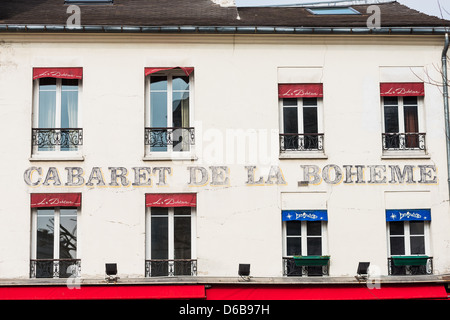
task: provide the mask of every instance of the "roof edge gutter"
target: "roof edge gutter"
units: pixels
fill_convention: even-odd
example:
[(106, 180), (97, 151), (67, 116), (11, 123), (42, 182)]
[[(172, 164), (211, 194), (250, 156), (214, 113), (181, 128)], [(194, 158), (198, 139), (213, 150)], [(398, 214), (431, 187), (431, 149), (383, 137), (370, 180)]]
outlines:
[(216, 34), (323, 34), (348, 34), (357, 35), (361, 34), (384, 35), (444, 35), (448, 32), (446, 27), (385, 27), (379, 28), (357, 27), (300, 27), (278, 26), (138, 26), (98, 25), (75, 26), (57, 25), (48, 25), (6, 24), (0, 24), (0, 33), (12, 32), (17, 33), (62, 33), (172, 33), (193, 34), (197, 33)]
[(448, 174), (448, 184), (449, 198), (450, 196), (450, 135), (449, 112), (449, 101), (448, 84), (448, 80), (447, 55), (449, 48), (450, 43), (449, 40), (449, 36), (447, 32), (445, 35), (445, 43), (444, 48), (442, 54), (442, 65), (443, 87), (444, 110), (445, 114), (444, 117), (445, 121), (446, 139), (447, 156)]

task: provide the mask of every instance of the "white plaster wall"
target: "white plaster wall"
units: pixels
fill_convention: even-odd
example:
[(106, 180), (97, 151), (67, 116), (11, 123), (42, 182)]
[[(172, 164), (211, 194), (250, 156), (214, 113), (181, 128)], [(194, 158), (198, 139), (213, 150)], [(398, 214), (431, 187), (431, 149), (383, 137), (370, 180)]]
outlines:
[[(405, 202), (402, 192), (425, 192), (432, 211), (431, 244), (435, 274), (450, 272), (450, 227), (442, 97), (438, 88), (426, 84), (425, 121), (429, 159), (382, 159), (381, 148), (382, 125), (379, 86), (382, 77), (396, 76), (397, 72), (383, 72), (388, 67), (425, 67), (435, 77), (440, 77), (432, 64), (439, 64), (442, 45), (440, 37), (392, 38), (285, 36), (166, 36), (104, 35), (97, 37), (90, 35), (21, 36), (2, 34), (0, 46), (0, 121), (4, 138), (0, 140), (1, 157), (0, 186), (3, 204), (0, 208), (0, 278), (28, 278), (30, 253), (30, 221), (29, 194), (33, 192), (82, 192), (82, 211), (79, 223), (79, 251), (82, 261), (82, 276), (88, 278), (103, 278), (105, 262), (117, 262), (120, 277), (143, 277), (145, 254), (145, 192), (198, 192), (196, 248), (199, 276), (237, 276), (238, 263), (250, 263), (252, 276), (282, 276), (281, 194), (288, 192), (320, 192), (325, 195), (328, 214), (327, 253), (331, 255), (330, 276), (354, 276), (359, 261), (369, 261), (387, 275), (387, 246), (385, 213), (387, 192), (398, 192), (400, 202)], [(144, 161), (144, 66), (194, 66), (196, 143), (198, 161)], [(83, 161), (30, 162), (32, 103), (32, 67), (83, 67), (82, 120), (84, 132)], [(324, 88), (324, 126), (326, 159), (279, 159), (277, 133), (279, 129), (277, 83), (279, 68), (320, 69)], [(169, 166), (173, 173), (168, 178), (169, 186), (133, 187), (29, 187), (24, 183), (23, 172), (31, 166), (42, 167), (44, 174), (50, 166), (57, 167), (64, 184), (66, 177), (65, 166), (83, 167), (86, 180), (92, 167), (101, 167), (108, 184), (110, 179), (109, 166), (127, 167), (133, 180), (131, 168), (139, 166)], [(317, 186), (298, 187), (297, 182), (303, 179), (302, 164), (323, 167), (328, 164), (345, 165), (437, 165), (438, 184), (327, 184), (323, 182)], [(207, 168), (212, 165), (229, 166), (230, 185), (189, 187), (188, 166), (202, 166)], [(238, 153), (232, 158), (226, 131), (242, 130), (259, 134), (259, 141), (270, 151), (247, 155), (241, 162)], [(246, 165), (257, 165), (257, 179), (261, 173), (266, 179), (270, 165), (281, 166), (286, 185), (247, 186)], [(275, 133), (275, 140), (267, 142), (263, 136)], [(314, 71), (306, 77), (318, 78)]]

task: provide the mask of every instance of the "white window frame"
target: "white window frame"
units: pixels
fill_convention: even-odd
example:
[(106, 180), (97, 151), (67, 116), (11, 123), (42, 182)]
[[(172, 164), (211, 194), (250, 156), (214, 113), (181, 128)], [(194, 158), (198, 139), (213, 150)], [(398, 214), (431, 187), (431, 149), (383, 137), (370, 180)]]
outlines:
[[(303, 106), (303, 98), (287, 98), (290, 99), (297, 99), (297, 106), (283, 106), (283, 98), (279, 98), (279, 133), (284, 135), (284, 118), (283, 116), (284, 108), (297, 108), (298, 134), (304, 134), (303, 113), (303, 108), (317, 107), (318, 134), (324, 134), (324, 127), (323, 123), (324, 116), (323, 112), (324, 106), (322, 97), (317, 97), (317, 106)], [(280, 158), (328, 158), (325, 154), (325, 149), (323, 145), (322, 150), (310, 150), (306, 151), (296, 150), (285, 150), (282, 152), (280, 152)], [(277, 143), (281, 143), (280, 141)]]
[[(307, 221), (298, 221), (301, 222), (301, 238), (302, 254), (303, 256), (307, 255), (307, 239), (309, 238), (320, 237), (318, 236), (307, 236)], [(327, 234), (327, 221), (317, 221), (321, 223), (321, 231), (322, 255), (324, 256), (328, 255)], [(283, 221), (282, 227), (283, 247), (283, 257), (294, 257), (287, 255), (287, 238), (289, 237), (287, 234), (287, 221)]]
[[(151, 120), (150, 117), (151, 113), (150, 84), (150, 76), (168, 76), (167, 97), (167, 127), (172, 127), (173, 119), (173, 109), (172, 102), (173, 98), (172, 79), (175, 76), (187, 76), (182, 70), (173, 69), (171, 70), (159, 71), (159, 72), (151, 74), (145, 77), (145, 128), (150, 127)], [(169, 144), (167, 146), (167, 151), (151, 151), (151, 147), (149, 145), (145, 145), (144, 156), (144, 160), (174, 160), (178, 159), (183, 160), (190, 160), (195, 158), (195, 144), (190, 146), (189, 151), (173, 151), (173, 145)], [(194, 93), (195, 91), (194, 76), (192, 72), (189, 76), (189, 121), (190, 127), (194, 127)]]
[[(425, 117), (424, 96), (417, 96), (417, 106), (418, 128), (418, 133), (426, 133), (425, 122)], [(399, 130), (399, 134), (405, 134), (404, 113), (404, 96), (397, 96), (398, 100), (398, 104), (397, 108), (398, 112)], [(426, 153), (428, 143), (425, 143), (425, 150), (383, 150), (384, 155), (392, 155), (394, 156), (399, 154), (405, 155), (409, 155), (413, 156), (418, 154), (422, 154)], [(385, 110), (384, 97), (381, 97), (382, 123), (382, 132), (386, 134), (385, 119)]]
[[(59, 158), (63, 160), (83, 160), (83, 153), (82, 149), (83, 145), (78, 145), (77, 150), (69, 151), (61, 151), (60, 145), (56, 145), (54, 151), (39, 151), (37, 146), (32, 146), (32, 152), (30, 160), (42, 160)], [(39, 112), (40, 104), (39, 106), (40, 84), (40, 79), (35, 79), (33, 82), (33, 114), (32, 118), (33, 128), (39, 129)], [(55, 78), (56, 82), (56, 100), (55, 123), (55, 128), (61, 128), (61, 105), (62, 79), (58, 78)], [(77, 114), (78, 112), (77, 127), (79, 128), (83, 128), (82, 123), (82, 80), (78, 79), (78, 107)]]
[[(410, 221), (404, 221), (404, 235), (401, 236), (404, 237), (405, 251), (404, 256), (421, 256), (426, 255), (431, 256), (430, 239), (430, 221), (424, 221), (424, 232), (425, 250), (425, 254), (411, 254), (411, 243), (410, 238), (411, 240), (410, 227)], [(390, 221), (386, 225), (386, 229), (388, 249), (388, 257), (392, 257), (391, 250), (391, 241), (390, 243), (391, 238), (390, 231)], [(398, 254), (393, 256), (399, 256)], [(392, 237), (396, 237), (395, 235)]]
[[(60, 213), (61, 207), (49, 207), (48, 209), (54, 209), (54, 226), (58, 226), (58, 228), (54, 227), (53, 246), (53, 259), (56, 260), (60, 259)], [(31, 244), (30, 252), (31, 260), (37, 260), (37, 221), (38, 215), (37, 213), (39, 208), (31, 208), (31, 237), (30, 246)], [(79, 240), (80, 231), (80, 227), (81, 207), (76, 207), (77, 225), (77, 238), (76, 257), (73, 259), (81, 260), (81, 248)], [(75, 274), (78, 278), (81, 275), (77, 271)]]
[[(168, 217), (168, 260), (174, 260), (174, 217), (175, 219), (174, 207), (168, 207), (168, 216), (162, 214), (161, 217)], [(145, 260), (152, 260), (151, 253), (151, 217), (152, 219), (151, 211), (152, 207), (146, 207), (146, 217), (145, 221), (146, 225), (145, 236)], [(191, 260), (196, 260), (197, 255), (196, 248), (196, 236), (197, 232), (196, 228), (197, 222), (196, 208), (191, 206), (191, 212), (190, 216), (191, 222)], [(187, 217), (187, 215), (180, 215), (180, 217)]]

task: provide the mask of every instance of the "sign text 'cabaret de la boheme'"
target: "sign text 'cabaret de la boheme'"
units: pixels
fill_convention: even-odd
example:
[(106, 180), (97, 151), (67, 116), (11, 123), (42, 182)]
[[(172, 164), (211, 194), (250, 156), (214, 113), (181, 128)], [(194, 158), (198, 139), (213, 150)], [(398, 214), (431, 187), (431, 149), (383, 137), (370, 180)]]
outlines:
[[(171, 167), (133, 167), (128, 169), (124, 167), (93, 167), (89, 170), (79, 167), (64, 167), (63, 169), (55, 167), (30, 167), (25, 170), (23, 177), (26, 184), (32, 187), (44, 186), (97, 187), (109, 186), (114, 187), (169, 186), (174, 175), (181, 174)], [(437, 168), (433, 165), (347, 165), (339, 166), (331, 163), (322, 168), (316, 165), (298, 165), (299, 173), (294, 179), (304, 185), (318, 185), (324, 183), (332, 185), (347, 184), (437, 184)], [(216, 186), (229, 185), (232, 175), (230, 168), (226, 166), (190, 166), (183, 169), (187, 175), (187, 185), (197, 187), (209, 185)], [(248, 185), (287, 185), (287, 180), (280, 166), (273, 166), (263, 175), (256, 166), (244, 166), (241, 171), (247, 179), (242, 182)]]

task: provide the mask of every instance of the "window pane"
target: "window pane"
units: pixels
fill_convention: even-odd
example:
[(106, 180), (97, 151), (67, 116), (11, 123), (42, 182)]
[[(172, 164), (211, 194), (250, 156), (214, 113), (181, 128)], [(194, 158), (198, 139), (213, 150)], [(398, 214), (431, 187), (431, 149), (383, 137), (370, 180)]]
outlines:
[(295, 98), (284, 98), (283, 101), (283, 106), (297, 106), (297, 99)]
[(287, 255), (290, 256), (301, 255), (301, 238), (299, 237), (288, 237), (286, 241), (287, 245)]
[(191, 217), (180, 217), (178, 216), (174, 218), (174, 259), (191, 259)]
[(151, 221), (151, 259), (168, 259), (168, 217), (158, 217), (152, 216)]
[(37, 209), (37, 235), (36, 242), (37, 240), (36, 251), (36, 259), (53, 259), (54, 247), (54, 209)]
[(390, 222), (389, 224), (390, 234), (393, 235), (404, 235), (404, 222)]
[(311, 238), (310, 236), (307, 240), (307, 255), (322, 255), (322, 241), (321, 237), (317, 237)]
[(301, 222), (299, 221), (287, 221), (286, 224), (287, 235), (290, 236), (297, 236), (301, 235)]
[(77, 211), (76, 207), (71, 209), (60, 209), (60, 259), (76, 259), (77, 241)]
[(407, 133), (411, 132), (415, 133), (418, 132), (418, 115), (417, 106), (404, 106), (404, 112), (405, 132)]
[(390, 239), (390, 243), (391, 255), (404, 255), (405, 253), (405, 248), (404, 237), (391, 237)]
[[(39, 80), (39, 100), (38, 123), (38, 128), (55, 128), (56, 124), (56, 79), (52, 78), (44, 78)], [(42, 147), (39, 147), (39, 151), (49, 151), (55, 148), (52, 146), (46, 146)], [(42, 136), (41, 139), (48, 139), (50, 138)], [(41, 134), (45, 134), (45, 132)], [(49, 139), (52, 140), (52, 138)]]
[(391, 106), (393, 105), (398, 106), (398, 97), (384, 97), (383, 100), (384, 101), (384, 105), (391, 105)]
[(412, 96), (410, 97), (403, 97), (404, 106), (405, 105), (413, 105), (417, 106), (418, 102), (418, 98), (416, 96)]
[(191, 208), (189, 207), (175, 207), (174, 210), (174, 215), (177, 216), (182, 216), (191, 215)]
[(422, 221), (410, 221), (410, 234), (413, 235), (424, 235), (424, 222)]
[(163, 91), (167, 91), (167, 77), (165, 76), (151, 76), (150, 79), (150, 90), (153, 91), (161, 90)]
[(291, 107), (287, 107), (283, 108), (283, 119), (284, 127), (283, 129), (284, 133), (298, 133), (298, 113), (297, 108)]
[(164, 207), (152, 207), (151, 210), (151, 215), (154, 216), (168, 216), (168, 208)]
[(61, 106), (61, 128), (78, 128), (78, 80), (68, 80), (62, 79)]
[(317, 116), (318, 118), (317, 111), (317, 107), (304, 107), (303, 110), (303, 118), (304, 132), (302, 133), (318, 133), (318, 121)]
[[(62, 79), (61, 104), (61, 128), (78, 128), (78, 80), (70, 80)], [(74, 134), (78, 134), (76, 132), (64, 131), (61, 134), (61, 151), (76, 150), (77, 146), (72, 144), (72, 138)], [(78, 140), (76, 137), (74, 141)]]
[(150, 103), (151, 103), (150, 122), (150, 127), (167, 127), (167, 92), (151, 92)]
[(411, 248), (411, 254), (425, 254), (425, 237), (423, 236), (412, 236), (410, 240)]
[(321, 234), (321, 222), (319, 221), (308, 221), (307, 224), (307, 235), (316, 236), (320, 236)]
[(317, 98), (303, 98), (303, 106), (317, 106), (318, 102), (317, 104)]
[(189, 77), (187, 76), (174, 76), (172, 82), (173, 82), (172, 85), (174, 91), (188, 91), (189, 89)]
[(385, 133), (398, 133), (399, 131), (398, 113), (398, 109), (397, 106), (386, 106), (384, 107), (385, 127)]
[[(173, 92), (173, 127), (178, 128), (189, 128), (189, 92)], [(190, 134), (189, 130), (185, 129), (177, 129), (173, 131), (173, 151), (189, 151), (190, 145)]]
[[(167, 128), (168, 126), (167, 102), (168, 96), (167, 91), (158, 91), (150, 93), (150, 127), (155, 128)], [(150, 133), (151, 135), (150, 141), (154, 141), (159, 145), (151, 147), (151, 151), (163, 152), (167, 150), (167, 129), (161, 130), (154, 130)], [(158, 82), (157, 83), (157, 87), (163, 86)]]

